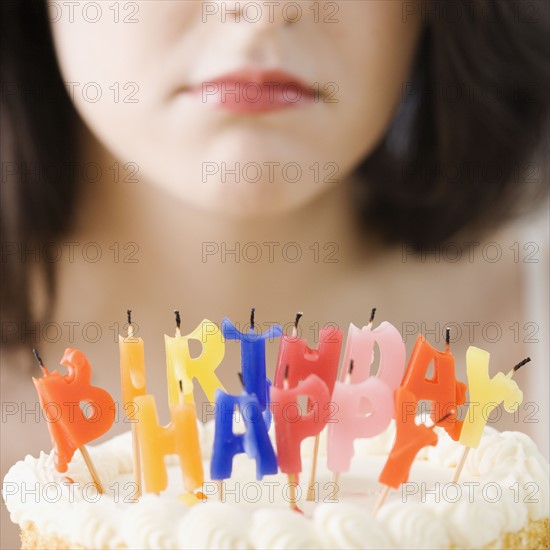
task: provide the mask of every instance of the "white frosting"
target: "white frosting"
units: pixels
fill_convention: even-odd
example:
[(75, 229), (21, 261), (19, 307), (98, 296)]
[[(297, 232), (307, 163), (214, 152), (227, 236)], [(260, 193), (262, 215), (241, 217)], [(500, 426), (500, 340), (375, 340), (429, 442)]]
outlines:
[[(76, 453), (66, 474), (59, 474), (54, 468), (53, 453), (27, 457), (13, 466), (4, 479), (3, 495), (13, 521), (24, 527), (33, 522), (42, 533), (57, 535), (90, 548), (228, 548), (279, 548), (447, 548), (451, 547), (474, 548), (499, 539), (506, 532), (515, 532), (524, 526), (528, 518), (536, 520), (549, 516), (549, 466), (530, 437), (518, 432), (500, 432), (487, 428), (478, 448), (470, 452), (459, 485), (451, 485), (453, 470), (464, 449), (440, 428), (435, 428), (439, 438), (437, 446), (423, 449), (412, 466), (410, 481), (399, 490), (393, 491), (375, 519), (370, 514), (380, 490), (377, 479), (393, 441), (396, 426), (392, 423), (386, 432), (372, 439), (357, 441), (350, 471), (341, 475), (338, 495), (326, 465), (326, 431), (321, 435), (315, 503), (305, 502), (314, 438), (303, 443), (303, 472), (300, 478), (301, 499), (298, 503), (304, 515), (289, 510), (285, 475), (279, 474), (255, 482), (255, 464), (244, 455), (235, 456), (232, 479), (225, 481), (226, 501), (220, 504), (216, 495), (190, 509), (177, 498), (183, 491), (180, 469), (174, 459), (168, 459), (169, 488), (162, 496), (146, 495), (133, 504), (131, 438), (130, 432), (88, 449), (107, 493), (97, 496), (80, 453)], [(209, 457), (213, 439), (213, 426), (212, 422), (200, 427), (201, 446), (205, 455), (205, 475), (209, 470)], [(203, 491), (213, 496), (214, 484), (206, 482)]]

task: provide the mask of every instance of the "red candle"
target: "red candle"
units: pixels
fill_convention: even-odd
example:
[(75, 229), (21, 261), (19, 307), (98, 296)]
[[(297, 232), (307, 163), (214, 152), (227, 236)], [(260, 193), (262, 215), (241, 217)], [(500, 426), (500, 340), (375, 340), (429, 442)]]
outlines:
[[(447, 343), (445, 351), (441, 352), (432, 347), (423, 336), (419, 335), (416, 342), (402, 381), (402, 386), (414, 394), (416, 400), (431, 400), (430, 416), (433, 422), (445, 417), (440, 424), (454, 440), (458, 440), (463, 422), (457, 419), (458, 405), (465, 404), (466, 394), (466, 385), (455, 378), (455, 371), (454, 358), (449, 348), (449, 335), (447, 331)], [(434, 374), (431, 378), (427, 378), (427, 371), (432, 361)]]
[[(55, 468), (61, 473), (66, 472), (76, 450), (107, 432), (113, 424), (115, 417), (115, 405), (113, 399), (106, 390), (90, 385), (92, 369), (85, 355), (79, 350), (67, 348), (60, 363), (67, 367), (67, 374), (61, 375), (58, 371), (50, 372), (41, 364), (44, 375), (42, 378), (32, 378), (38, 394), (40, 403), (48, 421), (48, 427), (55, 453)], [(86, 402), (86, 415), (79, 405)]]
[(288, 375), (288, 384), (291, 389), (312, 374), (316, 375), (324, 381), (331, 395), (337, 376), (340, 354), (342, 345), (343, 333), (340, 329), (330, 326), (326, 326), (320, 332), (320, 341), (317, 349), (309, 348), (305, 339), (292, 336), (283, 335), (281, 339), (278, 356), (274, 384), (277, 388), (282, 388), (284, 379), (286, 365), (292, 365)]
[(395, 418), (396, 422), (396, 439), (385, 465), (379, 477), (380, 483), (393, 488), (397, 488), (403, 483), (407, 482), (412, 464), (417, 453), (424, 447), (429, 445), (433, 446), (437, 444), (438, 437), (432, 429), (423, 424), (417, 425), (415, 421), (417, 402), (416, 396), (406, 389), (402, 387), (395, 392), (396, 402)]
[[(288, 474), (298, 474), (302, 469), (300, 447), (302, 440), (309, 436), (314, 436), (321, 431), (326, 421), (323, 417), (328, 416), (327, 406), (330, 400), (330, 394), (326, 384), (321, 378), (315, 375), (309, 375), (300, 385), (289, 389), (271, 386), (271, 404), (274, 417), (278, 462), (281, 471)], [(307, 413), (301, 415), (298, 403), (298, 396), (308, 396), (310, 406)]]

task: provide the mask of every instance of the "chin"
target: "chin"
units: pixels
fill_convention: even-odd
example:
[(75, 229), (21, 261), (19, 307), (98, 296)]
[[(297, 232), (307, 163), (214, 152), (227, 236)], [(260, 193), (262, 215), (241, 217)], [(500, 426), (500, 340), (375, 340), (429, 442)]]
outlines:
[(324, 192), (318, 188), (310, 191), (283, 184), (259, 182), (255, 183), (237, 184), (219, 181), (214, 183), (208, 193), (185, 193), (180, 195), (184, 202), (197, 209), (226, 219), (238, 221), (254, 221), (262, 219), (280, 217), (299, 210), (312, 202)]

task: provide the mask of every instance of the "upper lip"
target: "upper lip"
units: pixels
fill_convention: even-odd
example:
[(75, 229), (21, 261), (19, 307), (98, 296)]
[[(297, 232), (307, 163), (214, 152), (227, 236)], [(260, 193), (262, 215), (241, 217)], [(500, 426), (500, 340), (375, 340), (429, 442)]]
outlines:
[(279, 86), (290, 85), (299, 89), (305, 95), (313, 95), (314, 91), (313, 87), (297, 76), (284, 70), (279, 69), (245, 68), (237, 70), (212, 78), (208, 78), (199, 83), (180, 87), (178, 91), (196, 91), (201, 89), (203, 85), (207, 83), (222, 84), (231, 84), (238, 83), (242, 85), (255, 84), (262, 86), (270, 85)]

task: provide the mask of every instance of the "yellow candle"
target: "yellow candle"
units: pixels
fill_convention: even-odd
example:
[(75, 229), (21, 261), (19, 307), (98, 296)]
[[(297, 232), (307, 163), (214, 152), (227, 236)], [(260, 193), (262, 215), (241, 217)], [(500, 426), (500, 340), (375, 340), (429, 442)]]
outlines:
[(128, 337), (124, 338), (119, 334), (119, 345), (122, 399), (123, 410), (128, 418), (133, 418), (135, 415), (135, 398), (146, 394), (146, 384), (144, 354), (144, 344), (142, 339), (133, 336), (133, 332), (129, 331)]
[[(210, 402), (215, 402), (215, 391), (219, 388), (225, 390), (215, 371), (223, 359), (225, 352), (225, 345), (220, 328), (214, 323), (205, 319), (197, 327), (194, 331), (185, 336), (179, 335), (179, 327), (174, 338), (165, 335), (169, 403), (171, 407), (181, 401), (179, 394), (183, 392), (183, 402), (194, 405), (193, 388), (193, 379), (197, 380)], [(190, 357), (189, 340), (198, 340), (202, 346), (201, 354), (195, 358)], [(180, 382), (181, 380), (182, 388), (180, 393)]]
[(506, 412), (513, 412), (517, 410), (523, 399), (523, 394), (512, 377), (515, 371), (511, 370), (507, 375), (499, 371), (493, 378), (489, 378), (489, 363), (490, 355), (487, 351), (472, 346), (467, 349), (466, 359), (470, 406), (462, 427), (460, 438), (460, 443), (467, 447), (476, 448), (479, 443), (490, 413), (502, 402)]
[(151, 395), (136, 397), (139, 439), (141, 450), (143, 478), (146, 492), (159, 493), (167, 488), (167, 474), (164, 456), (169, 455), (178, 455), (185, 488), (189, 493), (203, 485), (204, 478), (196, 415), (194, 405), (182, 403), (170, 407), (171, 421), (167, 426), (159, 426), (155, 398)]

